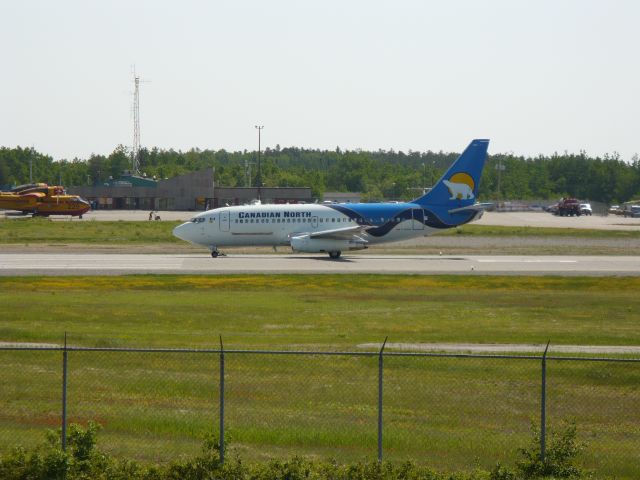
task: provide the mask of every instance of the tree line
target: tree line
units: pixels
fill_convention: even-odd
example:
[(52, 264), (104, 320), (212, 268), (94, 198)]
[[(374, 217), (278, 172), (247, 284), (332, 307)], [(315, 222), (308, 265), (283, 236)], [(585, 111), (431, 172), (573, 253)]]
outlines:
[[(381, 150), (376, 151), (346, 150), (319, 150), (277, 146), (261, 151), (260, 164), (261, 183), (265, 186), (310, 186), (314, 197), (321, 198), (325, 191), (360, 192), (365, 202), (389, 199), (407, 200), (418, 196), (424, 187), (431, 187), (460, 153)], [(512, 154), (489, 155), (482, 177), (479, 197), (484, 200), (551, 199), (567, 196), (610, 204), (627, 201), (640, 196), (640, 160), (636, 154), (630, 163), (623, 161), (617, 154), (593, 157), (581, 152), (532, 157), (517, 156)], [(0, 147), (0, 186), (5, 188), (34, 181), (67, 186), (98, 185), (121, 176), (124, 171), (131, 168), (131, 154), (128, 148), (120, 145), (109, 155), (92, 155), (86, 159), (58, 160), (30, 148), (14, 148)], [(163, 179), (206, 168), (215, 168), (216, 184), (222, 186), (255, 186), (258, 182), (258, 153), (253, 151), (199, 150), (180, 151), (152, 148), (141, 150), (139, 158), (140, 169), (146, 176)]]

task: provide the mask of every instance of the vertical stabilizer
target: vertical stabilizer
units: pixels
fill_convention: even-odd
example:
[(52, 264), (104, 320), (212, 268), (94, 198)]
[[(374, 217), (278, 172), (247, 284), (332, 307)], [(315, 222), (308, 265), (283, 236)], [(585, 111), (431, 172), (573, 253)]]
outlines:
[(430, 191), (412, 202), (425, 206), (436, 207), (445, 207), (449, 209), (464, 207), (472, 205), (476, 202), (481, 176), (487, 155), (489, 140), (485, 139), (474, 139), (455, 162), (451, 166)]

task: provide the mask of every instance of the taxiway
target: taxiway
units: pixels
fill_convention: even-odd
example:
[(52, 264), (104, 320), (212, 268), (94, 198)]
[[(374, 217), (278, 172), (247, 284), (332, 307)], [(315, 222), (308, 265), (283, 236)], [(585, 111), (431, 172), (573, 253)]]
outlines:
[(412, 274), (430, 275), (434, 274), (547, 275), (573, 276), (577, 275), (600, 276), (610, 275), (631, 276), (640, 276), (640, 256), (488, 256), (468, 255), (450, 256), (428, 255), (345, 255), (339, 260), (331, 260), (324, 255), (275, 254), (253, 255), (231, 255), (214, 259), (205, 254), (133, 254), (13, 253), (0, 254), (0, 276), (29, 275), (113, 275), (136, 274), (246, 274), (250, 273), (269, 274), (279, 273), (324, 274), (330, 273), (347, 274), (353, 273)]

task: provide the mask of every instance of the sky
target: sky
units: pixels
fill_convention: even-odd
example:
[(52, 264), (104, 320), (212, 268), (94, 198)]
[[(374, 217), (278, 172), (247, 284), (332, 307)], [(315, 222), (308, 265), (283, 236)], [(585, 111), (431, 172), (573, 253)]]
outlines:
[(57, 159), (87, 158), (91, 153), (108, 154), (119, 144), (132, 145), (133, 65), (142, 80), (140, 98), (141, 144), (147, 148), (257, 150), (257, 125), (263, 125), (262, 146), (332, 149), (461, 151), (472, 138), (491, 138), (490, 152), (531, 156), (585, 150), (590, 156), (618, 152), (625, 161), (640, 151), (640, 37), (637, 32), (640, 2), (619, 0), (453, 0), (449, 1), (271, 0), (267, 1), (57, 0), (0, 0), (0, 56), (0, 147), (30, 146)]

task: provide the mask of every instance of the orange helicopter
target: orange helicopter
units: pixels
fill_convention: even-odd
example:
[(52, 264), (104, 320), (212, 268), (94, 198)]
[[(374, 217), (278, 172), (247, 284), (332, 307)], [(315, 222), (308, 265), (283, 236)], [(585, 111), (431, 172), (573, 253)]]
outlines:
[(26, 214), (30, 213), (34, 216), (64, 215), (79, 216), (79, 218), (91, 208), (87, 201), (76, 195), (68, 195), (63, 186), (50, 186), (44, 183), (22, 185), (14, 188), (7, 192), (0, 192), (0, 209), (17, 210)]

